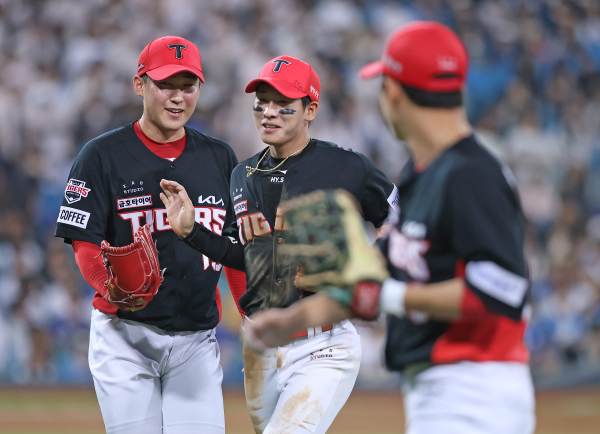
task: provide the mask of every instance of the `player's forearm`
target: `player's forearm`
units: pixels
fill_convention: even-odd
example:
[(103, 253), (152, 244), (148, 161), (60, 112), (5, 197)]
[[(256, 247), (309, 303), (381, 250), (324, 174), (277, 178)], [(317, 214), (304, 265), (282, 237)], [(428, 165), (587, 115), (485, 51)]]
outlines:
[(228, 267), (224, 267), (224, 271), (230, 288), (230, 291), (234, 299), (237, 308), (242, 318), (245, 314), (245, 310), (240, 307), (239, 300), (242, 295), (246, 292), (246, 274), (238, 270), (234, 270)]
[(106, 294), (106, 289), (104, 285), (107, 279), (106, 270), (102, 262), (102, 257), (100, 256), (101, 248), (93, 243), (83, 241), (73, 240), (72, 245), (74, 252), (76, 262), (86, 282), (99, 293), (103, 296)]
[(196, 222), (194, 228), (186, 237), (182, 239), (186, 244), (199, 251), (210, 259), (227, 267), (240, 271), (244, 271), (245, 267), (244, 258), (244, 247), (238, 242), (234, 243), (230, 238), (216, 234)]
[(464, 295), (465, 287), (464, 281), (461, 277), (443, 282), (421, 286), (411, 284), (407, 285), (404, 301), (406, 310), (416, 310), (424, 312), (433, 319), (442, 320), (453, 320), (461, 317), (461, 303)]
[(316, 294), (316, 295), (308, 297), (295, 303), (288, 308), (289, 312), (290, 321), (293, 326), (295, 332), (303, 330), (308, 328), (326, 325), (339, 322), (350, 317), (351, 315), (349, 310), (336, 301), (323, 294)]

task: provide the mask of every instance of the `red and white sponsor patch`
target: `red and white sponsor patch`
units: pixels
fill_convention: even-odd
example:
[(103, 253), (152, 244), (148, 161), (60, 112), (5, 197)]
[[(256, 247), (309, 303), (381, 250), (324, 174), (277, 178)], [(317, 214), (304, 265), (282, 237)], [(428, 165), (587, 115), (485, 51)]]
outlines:
[(234, 205), (234, 211), (236, 215), (242, 212), (244, 212), (248, 210), (247, 207), (247, 200), (244, 200)]
[(88, 196), (88, 195), (91, 190), (90, 188), (85, 187), (85, 183), (86, 182), (71, 178), (68, 182), (65, 189), (65, 198), (69, 204), (76, 202)]
[(117, 204), (118, 210), (144, 206), (150, 206), (153, 204), (151, 195), (146, 195), (140, 196), (135, 197), (118, 199)]

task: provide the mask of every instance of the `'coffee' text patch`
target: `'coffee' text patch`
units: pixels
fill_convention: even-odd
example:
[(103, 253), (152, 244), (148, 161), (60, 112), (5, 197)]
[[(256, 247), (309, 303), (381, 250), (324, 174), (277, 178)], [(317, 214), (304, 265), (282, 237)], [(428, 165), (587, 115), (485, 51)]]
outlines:
[(69, 207), (61, 206), (57, 222), (61, 223), (74, 226), (85, 229), (89, 221), (90, 213), (80, 210), (74, 209)]

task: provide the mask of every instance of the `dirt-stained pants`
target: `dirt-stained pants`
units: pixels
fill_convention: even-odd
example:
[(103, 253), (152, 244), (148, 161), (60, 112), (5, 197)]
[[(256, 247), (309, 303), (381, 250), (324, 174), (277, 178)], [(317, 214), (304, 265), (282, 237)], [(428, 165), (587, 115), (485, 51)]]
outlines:
[(309, 330), (309, 337), (296, 339), (288, 345), (268, 350), (262, 356), (244, 347), (245, 389), (247, 404), (251, 419), (257, 434), (321, 434), (325, 433), (348, 398), (357, 378), (361, 355), (360, 338), (350, 321), (345, 321), (329, 331), (320, 332), (319, 328)]

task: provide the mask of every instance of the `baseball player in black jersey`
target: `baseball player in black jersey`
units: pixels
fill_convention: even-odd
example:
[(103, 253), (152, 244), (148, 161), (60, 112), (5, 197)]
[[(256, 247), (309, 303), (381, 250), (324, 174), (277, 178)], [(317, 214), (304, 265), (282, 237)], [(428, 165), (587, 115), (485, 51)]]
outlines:
[[(221, 265), (186, 246), (171, 229), (165, 208), (161, 208), (159, 181), (167, 176), (187, 185), (194, 201), (193, 216), (198, 222), (216, 233), (231, 225), (231, 201), (229, 197), (229, 179), (238, 159), (226, 143), (185, 126), (195, 108), (203, 78), (198, 47), (183, 38), (169, 36), (152, 41), (141, 53), (134, 83), (134, 91), (143, 98), (144, 110), (140, 120), (99, 136), (85, 145), (72, 167), (55, 235), (73, 244), (78, 265), (87, 281), (97, 290), (91, 324), (89, 363), (107, 432), (132, 434), (191, 433), (225, 433), (221, 385), (222, 373), (214, 330), (220, 318), (220, 302), (217, 286)], [(141, 226), (149, 229), (158, 250), (158, 261), (165, 277), (153, 299), (145, 304), (127, 304), (116, 299), (114, 287), (136, 278), (132, 270), (122, 269), (108, 280), (100, 255), (106, 248), (104, 241), (115, 247), (130, 245)]]
[[(381, 250), (387, 258), (387, 272), (378, 254), (361, 255), (352, 244), (360, 245), (361, 231), (350, 224), (352, 212), (340, 193), (320, 193), (286, 205), (290, 212), (287, 230), (310, 230), (310, 220), (298, 221), (299, 209), (327, 221), (328, 215), (319, 215), (317, 206), (328, 204), (345, 216), (336, 226), (344, 229), (354, 274), (343, 268), (304, 276), (298, 283), (310, 282), (324, 289), (322, 293), (282, 310), (271, 310), (257, 314), (246, 328), (247, 344), (258, 349), (277, 346), (297, 330), (347, 318), (351, 313), (369, 318), (379, 311), (388, 315), (388, 332), (384, 358), (389, 369), (402, 372), (407, 434), (497, 433), (530, 434), (535, 430), (534, 395), (528, 365), (528, 351), (523, 342), (526, 320), (529, 283), (523, 249), (524, 230), (520, 205), (509, 170), (494, 158), (474, 137), (462, 105), (462, 94), (467, 71), (467, 52), (459, 39), (448, 27), (432, 22), (415, 22), (396, 31), (389, 39), (381, 60), (363, 68), (360, 73), (363, 79), (383, 75), (379, 98), (382, 116), (400, 139), (405, 140), (412, 158), (403, 170), (399, 184), (399, 211), (390, 216), (391, 229), (381, 243)], [(321, 264), (313, 255), (306, 263)]]
[[(298, 267), (291, 260), (278, 254), (278, 250), (283, 244), (283, 222), (279, 205), (282, 197), (290, 198), (322, 188), (342, 188), (350, 192), (361, 205), (363, 218), (380, 227), (397, 199), (397, 190), (375, 166), (371, 161), (362, 155), (319, 140), (309, 138), (308, 128), (317, 113), (320, 94), (319, 78), (310, 65), (294, 57), (282, 56), (271, 60), (260, 71), (259, 78), (249, 83), (245, 92), (257, 94), (253, 108), (255, 121), (262, 140), (268, 147), (236, 167), (232, 174), (230, 192), (237, 223), (226, 233), (232, 237), (219, 237), (193, 222), (188, 194), (180, 184), (165, 180), (161, 184), (166, 193), (162, 197), (173, 229), (189, 244), (215, 261), (247, 272), (247, 289), (239, 299), (239, 305), (246, 313), (245, 325), (249, 323), (257, 312), (273, 307), (287, 307), (302, 298), (310, 298), (314, 293), (297, 287), (294, 283)], [(300, 330), (275, 349), (259, 354), (244, 347), (245, 392), (250, 416), (257, 433), (325, 433), (351, 392), (358, 373), (361, 351), (359, 338), (351, 323), (345, 320)]]

